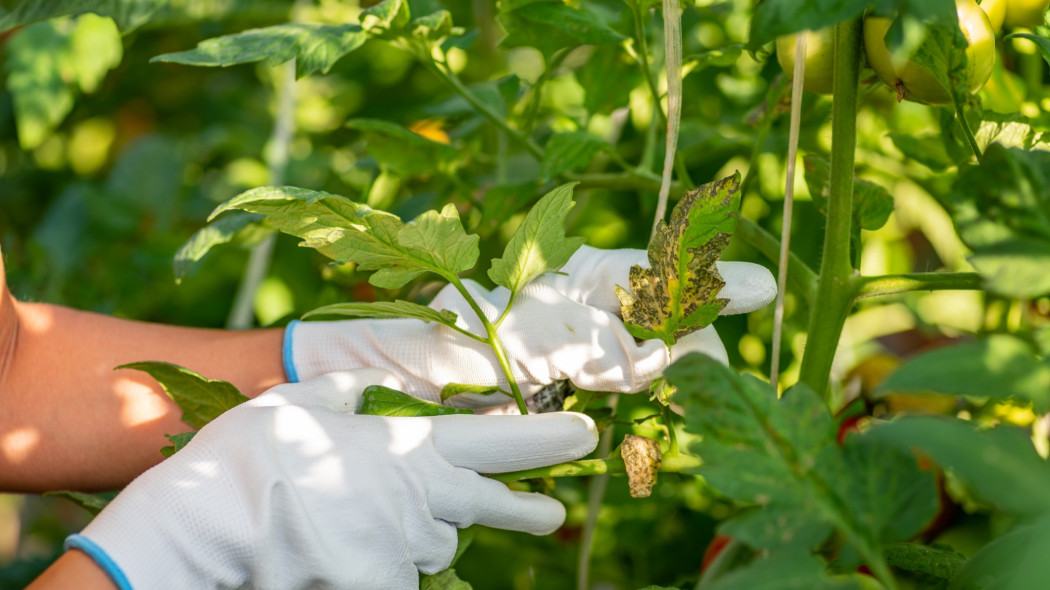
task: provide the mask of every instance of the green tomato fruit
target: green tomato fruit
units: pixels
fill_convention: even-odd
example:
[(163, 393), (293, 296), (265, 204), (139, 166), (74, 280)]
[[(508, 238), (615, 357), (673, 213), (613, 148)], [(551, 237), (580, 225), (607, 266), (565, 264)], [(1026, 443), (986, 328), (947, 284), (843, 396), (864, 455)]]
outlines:
[[(830, 27), (819, 31), (805, 31), (801, 34), (806, 34), (806, 49), (804, 83), (805, 90), (820, 94), (830, 94), (833, 90), (833, 61), (834, 29)], [(789, 79), (793, 79), (797, 34), (793, 34), (777, 38), (776, 43), (777, 60)]]
[[(892, 19), (872, 16), (865, 18), (863, 32), (865, 49), (868, 61), (880, 78), (897, 90), (898, 100), (906, 99), (927, 104), (947, 104), (951, 102), (951, 96), (930, 71), (909, 59), (902, 64), (895, 64), (891, 53), (885, 43), (885, 36), (892, 23)], [(974, 0), (955, 0), (961, 30), (968, 43), (965, 53), (967, 58), (966, 87), (971, 94), (976, 92), (990, 79), (995, 59), (995, 41), (992, 26), (987, 15)]]
[(1002, 30), (1007, 10), (1008, 0), (983, 0), (980, 5), (981, 9), (986, 13), (992, 26), (993, 32), (997, 33)]
[(1005, 23), (1007, 27), (1022, 27), (1033, 28), (1045, 24), (1045, 15), (1050, 4), (1050, 0), (1006, 0)]

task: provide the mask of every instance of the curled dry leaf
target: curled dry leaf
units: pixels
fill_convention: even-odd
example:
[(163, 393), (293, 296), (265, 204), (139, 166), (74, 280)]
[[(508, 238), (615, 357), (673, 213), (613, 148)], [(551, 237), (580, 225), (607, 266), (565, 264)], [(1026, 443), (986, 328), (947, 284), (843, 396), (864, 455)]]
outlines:
[(621, 446), (621, 454), (626, 466), (630, 495), (635, 498), (642, 498), (650, 496), (653, 487), (657, 480), (657, 474), (662, 462), (662, 454), (658, 442), (649, 438), (635, 435), (627, 434)]

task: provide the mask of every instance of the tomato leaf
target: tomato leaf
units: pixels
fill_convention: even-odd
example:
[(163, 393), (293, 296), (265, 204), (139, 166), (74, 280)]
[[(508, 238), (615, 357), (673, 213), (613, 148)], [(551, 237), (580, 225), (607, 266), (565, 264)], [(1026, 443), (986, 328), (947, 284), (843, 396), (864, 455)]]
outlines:
[(1030, 515), (1050, 512), (1050, 496), (1045, 491), (1050, 488), (1050, 467), (1037, 453), (1026, 433), (1017, 428), (1006, 426), (980, 431), (971, 423), (956, 419), (928, 416), (907, 416), (890, 423), (875, 426), (866, 435), (902, 449), (917, 449), (943, 467), (952, 470), (957, 477), (971, 487), (983, 500), (1011, 514)]
[[(950, 23), (941, 25), (932, 25), (927, 28), (927, 37), (919, 46), (911, 57), (914, 62), (928, 70), (949, 95), (962, 105), (966, 105), (969, 94), (967, 75), (967, 59), (965, 53), (968, 44), (956, 19)], [(893, 33), (892, 27), (888, 35)]]
[(944, 546), (931, 546), (914, 543), (901, 543), (888, 546), (884, 548), (884, 554), (889, 565), (902, 570), (928, 575), (944, 580), (952, 580), (966, 562), (966, 557)]
[(825, 573), (825, 565), (818, 557), (796, 550), (773, 555), (763, 559), (757, 559), (746, 566), (729, 572), (707, 587), (711, 590), (753, 590), (761, 588), (775, 588), (779, 590), (851, 590), (858, 587), (851, 583), (834, 580)]
[(186, 446), (193, 438), (196, 434), (196, 431), (190, 431), (172, 435), (164, 435), (174, 444), (160, 448), (162, 455), (167, 458), (171, 456)]
[(300, 78), (319, 71), (325, 74), (342, 57), (361, 46), (368, 37), (357, 24), (327, 25), (300, 23), (284, 23), (272, 26), (204, 40), (193, 50), (164, 54), (154, 57), (149, 61), (213, 67), (223, 67), (266, 60), (269, 65), (275, 66), (296, 58), (296, 77)]
[(1038, 357), (1027, 343), (1010, 335), (998, 334), (974, 343), (960, 344), (931, 351), (914, 358), (899, 368), (874, 390), (873, 394), (878, 397), (893, 393), (912, 393), (933, 392), (952, 395), (1000, 399), (1011, 399), (1033, 403), (1038, 413), (1050, 412), (1050, 364)]
[[(197, 231), (176, 253), (174, 259), (174, 271), (176, 282), (180, 282), (187, 272), (209, 252), (214, 247), (233, 241), (240, 232), (259, 219), (257, 215), (244, 212), (235, 212), (216, 220)], [(268, 228), (266, 232), (273, 233)]]
[(459, 151), (452, 146), (431, 140), (398, 125), (386, 121), (370, 119), (356, 119), (346, 123), (348, 128), (360, 131), (366, 143), (366, 149), (382, 166), (403, 178), (424, 175), (431, 175), (437, 172), (449, 170), (452, 165), (460, 156)]
[(565, 234), (565, 220), (574, 203), (572, 195), (575, 182), (554, 188), (532, 207), (509, 241), (501, 258), (493, 260), (488, 273), (493, 282), (516, 293), (529, 283), (543, 274), (560, 269), (585, 240), (579, 237), (568, 238)]
[(975, 588), (1020, 590), (1042, 588), (1050, 577), (1050, 561), (1046, 557), (1050, 552), (1050, 515), (1045, 515), (1035, 521), (1017, 527), (985, 546), (971, 558), (952, 580), (950, 590), (959, 590)]
[(1045, 35), (1050, 35), (1050, 27), (1040, 27), (1036, 30), (1041, 29), (1044, 31), (1044, 35), (1039, 35), (1030, 33), (1020, 32), (1011, 34), (1004, 37), (1004, 41), (1017, 37), (1023, 38), (1033, 42), (1037, 47), (1044, 59), (1050, 65), (1050, 37)]
[[(673, 400), (685, 407), (686, 430), (701, 436), (688, 448), (704, 461), (697, 470), (715, 490), (737, 502), (757, 508), (729, 521), (723, 529), (757, 548), (814, 547), (835, 527), (850, 544), (868, 559), (876, 558), (880, 544), (903, 540), (926, 524), (937, 511), (937, 496), (932, 473), (922, 473), (910, 452), (859, 435), (849, 437), (841, 449), (835, 440), (835, 424), (822, 399), (804, 386), (793, 387), (780, 400), (769, 384), (747, 375), (741, 376), (710, 357), (694, 354), (682, 358), (665, 372), (666, 379), (678, 389)], [(742, 477), (740, 465), (748, 465), (746, 477)]]
[(225, 381), (208, 379), (190, 370), (171, 363), (155, 361), (147, 361), (125, 364), (115, 369), (131, 369), (145, 372), (155, 379), (165, 392), (182, 410), (182, 421), (198, 430), (226, 411), (248, 400), (236, 387)]
[[(854, 222), (859, 228), (867, 230), (877, 230), (884, 226), (893, 210), (894, 203), (892, 195), (883, 187), (873, 182), (857, 178), (854, 182), (853, 212)], [(828, 199), (830, 192), (830, 164), (825, 158), (812, 154), (806, 154), (804, 158), (805, 179), (814, 203), (819, 211), (826, 215)]]
[(470, 393), (482, 395), (491, 395), (497, 393), (501, 393), (510, 396), (510, 394), (495, 386), (486, 386), (457, 383), (448, 383), (442, 389), (440, 393), (440, 399), (443, 402), (455, 396), (466, 393)]
[(454, 414), (472, 414), (472, 410), (451, 407), (438, 404), (420, 399), (393, 389), (377, 385), (373, 385), (365, 389), (362, 394), (362, 404), (358, 414), (398, 417), (431, 416)]
[(585, 45), (617, 44), (627, 38), (613, 30), (596, 14), (583, 7), (570, 6), (558, 0), (550, 1), (530, 1), (502, 2), (499, 19), (508, 35), (499, 43), (502, 48), (533, 47), (548, 57), (560, 49)]
[(961, 172), (945, 200), (962, 241), (974, 252), (970, 260), (992, 289), (1004, 295), (1022, 298), (1032, 298), (1050, 292), (1050, 242), (1050, 152), (1028, 151), (992, 144), (988, 148), (980, 165), (967, 166)]
[(335, 315), (359, 318), (376, 318), (380, 319), (401, 318), (419, 319), (425, 322), (437, 322), (451, 327), (455, 325), (457, 316), (454, 312), (447, 310), (438, 310), (425, 306), (402, 300), (397, 300), (392, 302), (355, 302), (341, 303), (324, 306), (313, 310), (303, 315), (303, 319), (316, 316), (329, 315)]
[(64, 16), (69, 16), (87, 13), (93, 13), (100, 16), (112, 18), (120, 30), (126, 33), (148, 22), (159, 9), (169, 4), (168, 0), (52, 0), (48, 1), (32, 0), (23, 0), (7, 14), (0, 13), (0, 32), (19, 26)]
[(386, 39), (397, 38), (403, 31), (411, 19), (409, 4), (406, 0), (383, 0), (383, 1), (362, 11), (359, 19), (362, 27), (369, 35)]
[(75, 503), (90, 513), (94, 516), (99, 514), (112, 499), (103, 495), (91, 494), (74, 491), (65, 490), (61, 491), (49, 491), (42, 494), (45, 497), (56, 497), (65, 498)]
[(741, 177), (737, 174), (702, 186), (686, 194), (673, 209), (669, 224), (661, 220), (648, 248), (648, 258), (651, 268), (633, 267), (630, 272), (630, 291), (618, 285), (615, 291), (620, 300), (625, 324), (633, 336), (644, 339), (659, 338), (671, 346), (679, 338), (709, 325), (729, 301), (716, 297), (725, 284), (714, 264), (728, 244), (735, 227), (740, 201), (739, 186)]
[(426, 575), (422, 575), (420, 581), (420, 590), (472, 590), (473, 586), (469, 583), (459, 578), (454, 569), (450, 568), (434, 574)]
[(211, 219), (227, 210), (238, 209), (264, 214), (267, 223), (286, 233), (302, 238), (304, 244), (339, 262), (356, 262), (361, 270), (377, 270), (368, 280), (374, 285), (385, 288), (397, 288), (424, 272), (433, 272), (447, 279), (473, 267), (479, 255), (478, 236), (466, 234), (454, 204), (448, 204), (441, 212), (429, 211), (405, 225), (397, 216), (370, 208), (338, 195), (292, 187), (263, 187), (246, 192), (219, 206), (212, 214)]
[(552, 179), (565, 172), (582, 168), (588, 165), (598, 153), (602, 151), (607, 144), (601, 140), (585, 132), (576, 132), (556, 133), (547, 141), (542, 165), (541, 176), (544, 181)]

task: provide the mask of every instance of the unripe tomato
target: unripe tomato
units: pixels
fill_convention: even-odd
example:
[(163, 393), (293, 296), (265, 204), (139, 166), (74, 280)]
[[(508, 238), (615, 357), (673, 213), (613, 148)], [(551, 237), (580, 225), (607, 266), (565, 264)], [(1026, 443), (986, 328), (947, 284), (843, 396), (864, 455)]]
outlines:
[[(920, 65), (910, 60), (896, 68), (891, 53), (885, 43), (885, 36), (892, 23), (890, 18), (869, 16), (865, 19), (863, 29), (865, 49), (869, 63), (881, 79), (895, 88), (898, 94), (898, 100), (906, 99), (927, 104), (946, 104), (951, 102), (951, 97), (946, 89), (941, 86), (932, 73)], [(975, 0), (955, 0), (960, 27), (968, 43), (965, 53), (967, 58), (966, 73), (966, 87), (971, 94), (976, 92), (990, 79), (995, 59), (995, 46), (994, 33), (988, 17)]]
[(993, 32), (998, 33), (1002, 28), (1007, 10), (1008, 0), (983, 0), (980, 5), (981, 9), (986, 13), (992, 26)]
[[(820, 94), (831, 94), (833, 89), (833, 64), (834, 28), (830, 27), (819, 31), (803, 31), (807, 38), (804, 79), (804, 90)], [(777, 59), (789, 79), (793, 78), (795, 63), (795, 57), (797, 34), (792, 34), (777, 38), (776, 43)]]
[(1005, 24), (1010, 27), (1022, 27), (1033, 28), (1045, 24), (1045, 14), (1050, 4), (1050, 0), (1008, 0), (1006, 3), (1005, 20)]

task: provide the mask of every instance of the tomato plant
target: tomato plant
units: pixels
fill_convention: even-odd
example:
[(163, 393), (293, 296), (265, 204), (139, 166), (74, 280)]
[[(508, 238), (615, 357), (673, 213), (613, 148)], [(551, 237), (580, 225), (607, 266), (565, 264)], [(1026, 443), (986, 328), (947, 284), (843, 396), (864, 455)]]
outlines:
[[(692, 355), (674, 364), (649, 397), (572, 391), (554, 383), (562, 407), (591, 413), (605, 430), (598, 454), (581, 462), (502, 477), (513, 487), (546, 491), (567, 504), (568, 522), (558, 534), (544, 538), (480, 529), (450, 575), (477, 588), (755, 588), (789, 580), (801, 588), (1040, 588), (1049, 575), (1050, 450), (1050, 99), (1050, 29), (1038, 26), (1024, 34), (1038, 53), (1024, 54), (1009, 39), (995, 47), (996, 20), (1011, 21), (1012, 2), (858, 0), (824, 3), (778, 0), (687, 3), (605, 0), (480, 3), (455, 0), (192, 3), (0, 0), (0, 220), (9, 285), (21, 296), (142, 319), (194, 325), (280, 326), (319, 307), (444, 317), (422, 310), (440, 287), (468, 275), (489, 287), (517, 282), (484, 271), (513, 244), (538, 240), (557, 251), (577, 237), (601, 248), (647, 247), (666, 187), (672, 206), (718, 185), (713, 225), (731, 217), (735, 223), (686, 277), (710, 280), (711, 257), (778, 265), (783, 227), (788, 230), (782, 348), (773, 347), (774, 309), (716, 320), (730, 365)], [(397, 226), (439, 218), (457, 238), (477, 240), (479, 264), (428, 267), (399, 283), (366, 261), (334, 253), (327, 245), (373, 228), (338, 218), (323, 229), (302, 226), (326, 203), (372, 208)], [(18, 553), (0, 541), (0, 586), (18, 586), (57, 549), (61, 530), (78, 522), (57, 499), (0, 498), (0, 524), (22, 521)], [(650, 497), (632, 498), (618, 444), (629, 434), (656, 440), (663, 455)], [(794, 224), (783, 216), (792, 99), (797, 107), (804, 179), (797, 179)], [(804, 96), (790, 96), (792, 36), (809, 30)], [(143, 366), (173, 387), (203, 379), (168, 367)], [(387, 390), (371, 400), (370, 412), (405, 402)], [(670, 340), (687, 318), (671, 317), (664, 332), (637, 332)], [(878, 77), (920, 102), (898, 102)], [(776, 388), (769, 383), (773, 356), (783, 368)], [(106, 499), (70, 495), (97, 508)], [(190, 435), (173, 433), (173, 453)]]

